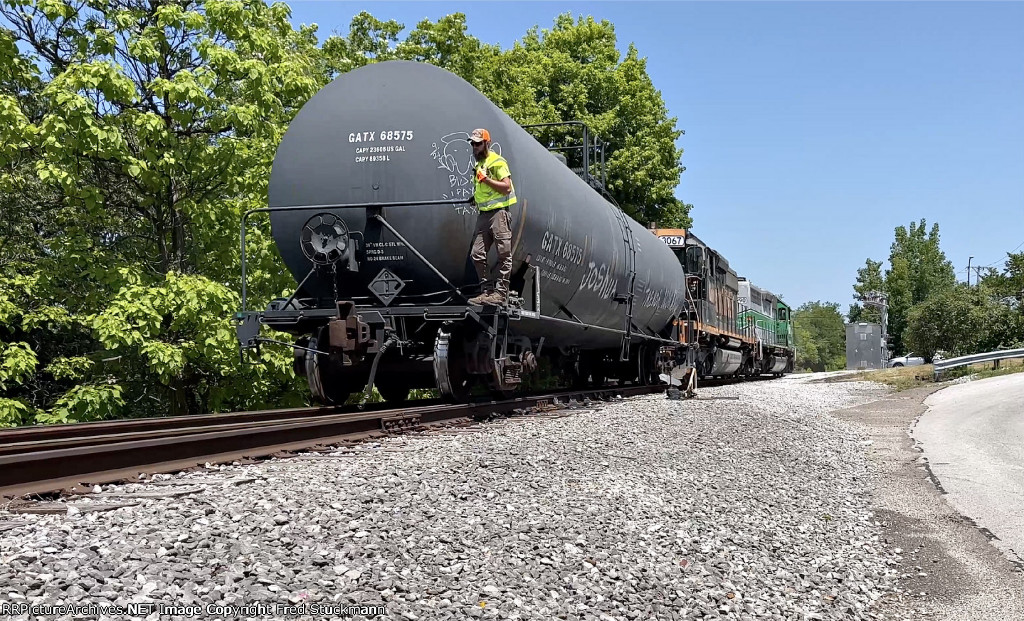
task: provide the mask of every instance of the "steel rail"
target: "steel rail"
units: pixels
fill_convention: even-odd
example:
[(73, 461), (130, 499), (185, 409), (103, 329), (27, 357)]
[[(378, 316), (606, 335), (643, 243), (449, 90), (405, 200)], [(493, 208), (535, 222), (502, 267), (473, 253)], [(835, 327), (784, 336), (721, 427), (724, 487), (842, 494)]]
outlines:
[(18, 496), (64, 489), (79, 485), (132, 479), (137, 481), (140, 473), (169, 472), (211, 463), (266, 456), (282, 452), (389, 434), (421, 426), (469, 419), (477, 415), (500, 414), (546, 406), (575, 399), (632, 396), (664, 391), (665, 385), (650, 385), (577, 390), (513, 398), (508, 400), (343, 413), (303, 417), (274, 422), (261, 420), (203, 427), (188, 427), (178, 434), (164, 433), (157, 437), (144, 435), (158, 430), (135, 431), (112, 438), (103, 435), (101, 441), (70, 446), (54, 446), (32, 451), (0, 455), (0, 496)]
[[(0, 429), (0, 445), (13, 444), (53, 439), (90, 437), (135, 430), (180, 429), (222, 424), (226, 421), (235, 422), (270, 420), (278, 420), (289, 417), (301, 417), (320, 414), (335, 414), (358, 409), (354, 406), (314, 406), (253, 411), (160, 417), (32, 426), (4, 429)], [(366, 405), (368, 410), (383, 409), (391, 407), (382, 403)], [(412, 405), (422, 405), (417, 402)]]
[[(220, 424), (208, 424), (175, 428), (165, 428), (134, 430), (125, 430), (105, 434), (21, 442), (8, 444), (0, 444), (0, 456), (20, 454), (85, 446), (92, 446), (137, 440), (184, 436), (188, 434), (238, 430), (278, 425), (284, 422), (301, 423), (314, 423), (322, 419), (344, 417), (362, 413), (358, 411), (341, 410), (330, 413), (322, 413), (305, 416), (297, 416), (298, 412), (288, 412), (278, 419), (233, 421), (225, 420)], [(418, 413), (429, 412), (432, 408), (442, 408), (446, 406), (427, 406), (420, 408), (411, 408), (407, 411)]]
[[(37, 426), (0, 430), (0, 455), (94, 443), (112, 442), (127, 437), (157, 437), (252, 425), (278, 424), (287, 420), (299, 420), (357, 412), (374, 412), (395, 409), (392, 405), (384, 403), (367, 404), (366, 410), (359, 410), (357, 406), (328, 406), (295, 408), (229, 413), (124, 420)], [(443, 403), (438, 400), (409, 401), (407, 408), (444, 407)]]

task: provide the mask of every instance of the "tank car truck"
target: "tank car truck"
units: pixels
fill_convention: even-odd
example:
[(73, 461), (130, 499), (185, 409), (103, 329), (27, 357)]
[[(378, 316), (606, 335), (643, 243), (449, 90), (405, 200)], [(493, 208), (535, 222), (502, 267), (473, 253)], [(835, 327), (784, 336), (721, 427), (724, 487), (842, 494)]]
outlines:
[[(276, 152), (269, 184), (269, 207), (248, 212), (242, 219), (242, 310), (235, 315), (242, 356), (268, 342), (292, 346), (295, 371), (306, 378), (314, 400), (330, 405), (375, 385), (386, 401), (403, 401), (412, 388), (437, 388), (447, 400), (466, 401), (473, 390), (505, 395), (517, 389), (544, 358), (579, 383), (653, 383), (681, 359), (679, 329), (687, 298), (683, 267), (671, 248), (613, 204), (593, 171), (603, 162), (603, 147), (581, 123), (571, 125), (583, 135), (575, 150), (556, 154), (460, 77), (428, 64), (394, 61), (372, 64), (341, 75), (309, 100), (296, 115)], [(472, 156), (467, 133), (477, 126), (489, 129), (493, 148), (508, 160), (518, 201), (510, 210), (513, 227), (512, 297), (508, 306), (496, 308), (469, 305), (480, 286), (469, 256), (477, 213), (473, 205)], [(275, 246), (298, 285), (289, 298), (274, 300), (264, 311), (246, 309), (245, 232), (254, 213), (268, 214)], [(740, 363), (727, 331), (721, 331), (708, 360), (713, 373)], [(263, 327), (293, 335), (294, 341), (277, 340), (261, 335)], [(703, 269), (725, 266), (704, 257)], [(735, 275), (731, 273), (728, 294), (735, 298)], [(727, 320), (735, 331), (735, 312)]]

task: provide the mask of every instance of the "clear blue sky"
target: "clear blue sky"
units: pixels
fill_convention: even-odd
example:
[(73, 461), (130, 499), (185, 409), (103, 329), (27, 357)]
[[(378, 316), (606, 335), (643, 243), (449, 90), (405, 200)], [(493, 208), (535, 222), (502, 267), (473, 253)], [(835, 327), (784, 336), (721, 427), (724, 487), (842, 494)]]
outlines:
[(840, 301), (843, 312), (852, 301), (852, 283), (865, 258), (887, 259), (894, 227), (924, 218), (940, 224), (942, 247), (963, 281), (969, 255), (975, 264), (1001, 266), (1005, 252), (1024, 245), (1024, 2), (937, 2), (345, 2), (291, 0), (294, 23), (319, 23), (321, 40), (333, 31), (345, 34), (352, 16), (364, 9), (380, 19), (396, 19), (411, 29), (418, 20), (465, 12), (470, 35), (507, 48), (533, 25), (549, 27), (562, 11), (612, 21), (622, 51), (633, 41), (648, 60), (648, 72), (685, 135), (679, 139), (685, 167), (677, 197), (693, 205), (694, 231), (727, 257), (740, 274), (782, 295), (794, 306), (809, 300)]

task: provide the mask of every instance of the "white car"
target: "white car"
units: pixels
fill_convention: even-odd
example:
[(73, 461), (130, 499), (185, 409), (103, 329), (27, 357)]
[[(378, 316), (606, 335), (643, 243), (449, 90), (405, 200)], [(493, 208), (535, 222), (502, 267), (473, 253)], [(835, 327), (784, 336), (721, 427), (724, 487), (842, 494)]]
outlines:
[(891, 358), (888, 363), (888, 366), (893, 368), (898, 367), (923, 365), (925, 362), (923, 357), (916, 356), (912, 353), (908, 354), (909, 355)]

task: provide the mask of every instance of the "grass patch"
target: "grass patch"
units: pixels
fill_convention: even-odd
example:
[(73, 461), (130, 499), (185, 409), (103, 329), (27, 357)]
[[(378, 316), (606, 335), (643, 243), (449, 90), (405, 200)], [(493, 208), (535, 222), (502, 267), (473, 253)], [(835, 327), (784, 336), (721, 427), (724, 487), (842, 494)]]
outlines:
[[(933, 364), (916, 366), (892, 368), (853, 373), (836, 378), (835, 381), (873, 381), (891, 386), (900, 391), (933, 384)], [(971, 374), (975, 379), (980, 379), (1024, 372), (1024, 359), (1008, 359), (999, 361), (999, 368), (993, 368), (993, 363), (978, 363), (973, 365), (947, 370), (943, 375), (942, 382), (948, 382)]]
[(918, 366), (890, 368), (861, 372), (848, 376), (849, 381), (873, 381), (891, 386), (899, 391), (926, 385), (933, 383), (933, 365), (927, 364)]

